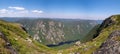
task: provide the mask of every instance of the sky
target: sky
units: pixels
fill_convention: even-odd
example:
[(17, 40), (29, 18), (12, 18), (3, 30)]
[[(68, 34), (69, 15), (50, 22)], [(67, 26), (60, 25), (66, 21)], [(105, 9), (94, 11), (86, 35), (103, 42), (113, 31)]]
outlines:
[(58, 18), (73, 19), (87, 19), (102, 20), (112, 15), (119, 14), (120, 14), (120, 0), (0, 0), (0, 17), (29, 17), (38, 18), (36, 17), (45, 18)]

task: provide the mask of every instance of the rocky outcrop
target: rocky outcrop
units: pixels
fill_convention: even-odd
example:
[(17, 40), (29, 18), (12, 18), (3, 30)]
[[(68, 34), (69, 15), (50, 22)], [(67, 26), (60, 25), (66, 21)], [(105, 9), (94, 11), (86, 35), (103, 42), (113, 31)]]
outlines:
[(80, 39), (82, 40), (87, 33), (96, 25), (98, 24), (94, 21), (90, 20), (79, 20), (65, 19), (59, 19), (61, 20), (55, 19), (36, 19), (38, 20), (34, 19), (32, 20), (28, 19), (24, 19), (20, 21), (17, 22), (20, 23), (24, 26), (27, 31), (33, 38), (33, 39), (38, 41), (46, 45), (53, 44), (59, 44), (61, 42), (72, 41)]
[(40, 42), (44, 42), (43, 40), (47, 40), (45, 42), (49, 43), (50, 44), (51, 43), (55, 44), (64, 40), (65, 39), (63, 29), (62, 30), (63, 26), (60, 22), (48, 21), (47, 23), (43, 21), (39, 21), (37, 22), (35, 27), (32, 27), (32, 29), (28, 29), (34, 31), (33, 34), (34, 32), (33, 37), (34, 38), (32, 39), (37, 40)]
[(52, 51), (53, 50), (41, 44), (35, 40), (34, 40), (28, 36), (30, 35), (28, 34), (23, 30), (25, 29), (22, 29), (20, 24), (7, 22), (3, 21), (0, 20), (0, 54), (53, 54), (51, 53)]
[(5, 42), (5, 48), (7, 48), (10, 52), (12, 54), (18, 54), (17, 50), (15, 50), (12, 46), (12, 45), (7, 38), (1, 31), (0, 34), (0, 38), (2, 38)]
[(99, 49), (93, 54), (120, 54), (120, 31), (115, 31), (111, 33), (106, 41), (101, 45), (100, 49)]
[(112, 16), (103, 21), (99, 28), (98, 28), (96, 33), (94, 34), (94, 38), (96, 38), (100, 33), (102, 29), (107, 27), (115, 23), (114, 20), (113, 21), (111, 17), (114, 17)]
[(26, 33), (28, 33), (24, 26), (22, 24), (21, 27)]

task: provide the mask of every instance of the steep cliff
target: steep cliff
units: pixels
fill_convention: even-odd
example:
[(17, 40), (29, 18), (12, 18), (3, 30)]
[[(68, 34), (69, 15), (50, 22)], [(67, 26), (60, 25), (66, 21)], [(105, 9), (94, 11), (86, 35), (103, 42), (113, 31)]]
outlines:
[(93, 35), (94, 35), (94, 39), (85, 43), (81, 43), (72, 47), (70, 47), (69, 49), (63, 50), (65, 51), (61, 53), (73, 53), (88, 54), (119, 54), (120, 53), (119, 49), (120, 51), (119, 47), (120, 47), (119, 43), (120, 44), (119, 40), (119, 36), (120, 24), (120, 15), (114, 15), (104, 20), (103, 22)]
[(31, 36), (36, 40), (46, 45), (49, 44), (57, 44), (61, 42), (69, 41), (80, 40), (82, 41), (86, 34), (96, 25), (98, 24), (94, 21), (92, 20), (83, 20), (67, 19), (24, 19), (22, 20), (17, 21), (17, 22), (22, 24), (26, 29)]
[(109, 36), (105, 42), (101, 44), (103, 45), (100, 46), (100, 50), (99, 48), (96, 52), (93, 53), (96, 54), (120, 54), (120, 30), (118, 31), (113, 31)]
[[(29, 28), (25, 29), (24, 27), (19, 24), (6, 22), (4, 21), (0, 21), (0, 53), (7, 54), (5, 53), (10, 54), (10, 53), (15, 54), (43, 54), (41, 53), (46, 54), (120, 54), (120, 15), (114, 15), (110, 17), (105, 20), (104, 21), (100, 26), (95, 26), (97, 27), (93, 28), (95, 30), (91, 30), (91, 32), (90, 36), (86, 36), (88, 37), (86, 39), (89, 37), (90, 37), (90, 38), (94, 36), (94, 37), (95, 38), (90, 41), (83, 43), (82, 43), (79, 41), (77, 41), (74, 45), (69, 48), (65, 49), (55, 50), (49, 48), (41, 44), (34, 40), (35, 38), (36, 37), (30, 38), (32, 36), (30, 36), (26, 33), (31, 31), (26, 30), (31, 28)], [(57, 24), (53, 22), (55, 21), (47, 21), (45, 20), (46, 23), (45, 24), (43, 23), (38, 23), (40, 26), (39, 28), (42, 29), (41, 26), (42, 26), (45, 25), (45, 26), (45, 28), (42, 30), (39, 30), (43, 32), (44, 30), (44, 29), (49, 29), (45, 31), (48, 32), (47, 31), (53, 32), (50, 34), (53, 34), (57, 30), (55, 28), (57, 27), (58, 30), (57, 31), (57, 33), (62, 26), (65, 27), (65, 24), (64, 26), (62, 25), (60, 27), (59, 29), (59, 23)], [(24, 24), (26, 22), (26, 24), (28, 24), (27, 23), (32, 26), (33, 25), (37, 25), (35, 24), (31, 24), (25, 21), (24, 20)], [(38, 29), (36, 26), (34, 29), (38, 30)], [(38, 22), (36, 20), (35, 22), (31, 22), (32, 23)], [(48, 27), (46, 24), (50, 25)], [(27, 25), (25, 25), (23, 26), (29, 26)], [(73, 25), (71, 22), (70, 25), (72, 24)], [(51, 28), (52, 30), (52, 31), (50, 30)], [(41, 22), (44, 20), (40, 21)], [(57, 26), (52, 26), (55, 25)], [(63, 24), (62, 23), (64, 22), (60, 23)]]
[(26, 33), (26, 32), (20, 24), (7, 22), (0, 20), (0, 54), (39, 54), (44, 53), (49, 54), (53, 53), (52, 49), (50, 49), (47, 47), (41, 44), (34, 40), (32, 39), (34, 38), (30, 38), (29, 34)]
[[(108, 32), (111, 32), (108, 36), (106, 40), (104, 41), (100, 47), (100, 49), (99, 49), (95, 52), (93, 53), (96, 54), (120, 54), (120, 15), (114, 15), (112, 16), (106, 20), (107, 22), (104, 22), (104, 26), (105, 24), (104, 28), (106, 26), (107, 27), (111, 27), (110, 31)], [(108, 21), (109, 21), (110, 22), (108, 22)]]

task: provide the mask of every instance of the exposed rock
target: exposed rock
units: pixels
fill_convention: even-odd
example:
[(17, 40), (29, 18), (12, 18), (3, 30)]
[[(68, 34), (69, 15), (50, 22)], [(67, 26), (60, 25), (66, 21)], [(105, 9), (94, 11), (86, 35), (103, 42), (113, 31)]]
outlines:
[(34, 40), (39, 40), (40, 39), (38, 35), (39, 34), (35, 34), (33, 37)]
[(30, 38), (26, 38), (26, 42), (27, 41), (30, 43), (32, 43), (32, 40)]
[(21, 27), (27, 34), (27, 31), (23, 25), (21, 25)]
[[(47, 47), (41, 44), (35, 40), (32, 39), (34, 38), (29, 37), (29, 33), (28, 35), (21, 27), (20, 24), (8, 22), (2, 21), (0, 21), (0, 54), (52, 54), (51, 51), (52, 53), (51, 49), (50, 49)], [(35, 42), (32, 42), (33, 41)]]
[(79, 41), (75, 42), (76, 47), (77, 46), (80, 46), (81, 42)]
[(115, 23), (113, 19), (111, 17), (114, 17), (112, 16), (110, 17), (105, 20), (103, 22), (97, 30), (96, 34), (94, 34), (94, 38), (96, 38), (100, 33), (102, 29), (107, 27)]
[(92, 54), (120, 54), (120, 31), (115, 31), (111, 33), (106, 41), (101, 45), (100, 49), (99, 49), (95, 52)]
[(6, 37), (1, 31), (0, 33), (0, 38), (4, 39), (6, 43), (5, 48), (7, 48), (10, 52), (12, 54), (18, 54), (16, 50), (14, 49), (9, 41)]
[(53, 44), (59, 44), (60, 42), (64, 42), (74, 40), (80, 39), (82, 40), (85, 35), (96, 25), (96, 22), (94, 21), (84, 20), (86, 21), (82, 20), (78, 20), (64, 19), (59, 19), (61, 20), (55, 19), (39, 19), (35, 20), (37, 19), (32, 20), (26, 19), (28, 20), (24, 20), (17, 22), (20, 23), (26, 28), (28, 32), (33, 38), (33, 39), (41, 42), (46, 45)]

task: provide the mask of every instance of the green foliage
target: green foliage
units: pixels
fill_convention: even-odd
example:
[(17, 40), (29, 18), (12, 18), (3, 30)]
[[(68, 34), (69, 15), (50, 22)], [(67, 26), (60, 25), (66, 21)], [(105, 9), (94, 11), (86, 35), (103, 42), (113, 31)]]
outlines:
[[(105, 28), (101, 28), (103, 29), (101, 30), (99, 35), (94, 39), (85, 43), (83, 43), (79, 46), (75, 46), (71, 47), (68, 49), (64, 50), (63, 54), (64, 53), (75, 52), (79, 52), (81, 54), (91, 54), (98, 49), (101, 45), (108, 37), (112, 32), (116, 30), (120, 30), (119, 26), (120, 28), (120, 22), (119, 18), (120, 20), (120, 15), (115, 15), (110, 18), (111, 19), (114, 21), (113, 24), (112, 24)], [(119, 41), (120, 39), (119, 37), (117, 37), (114, 39)], [(100, 27), (99, 26), (99, 28), (100, 28)], [(71, 49), (71, 50), (70, 51), (70, 49)]]
[[(0, 21), (0, 31), (5, 35), (3, 36), (7, 37), (8, 41), (11, 43), (12, 47), (16, 49), (17, 50), (19, 54), (32, 54), (39, 53), (37, 54), (44, 53), (48, 53), (52, 52), (52, 49), (47, 48), (49, 47), (44, 46), (36, 41), (32, 40), (34, 39), (29, 38), (29, 35), (21, 28), (20, 24), (12, 23), (8, 22)], [(33, 42), (28, 41), (27, 39), (31, 40)], [(3, 45), (0, 47), (5, 47)], [(48, 51), (50, 52), (47, 52)]]
[(91, 29), (87, 35), (85, 35), (87, 36), (83, 38), (82, 42), (86, 42), (92, 40), (94, 38), (94, 34), (98, 33), (97, 32), (97, 28), (98, 29), (100, 25), (96, 25), (93, 29)]
[[(70, 19), (22, 19), (24, 20), (20, 20), (16, 22), (23, 24), (27, 30), (28, 32), (32, 37), (36, 35), (35, 34), (39, 31), (38, 36), (39, 36), (41, 41), (43, 42), (40, 42), (46, 45), (53, 44), (55, 42), (57, 44), (61, 42), (69, 41), (74, 40), (81, 40), (82, 42), (83, 38), (87, 37), (86, 36), (86, 35), (96, 24), (96, 22), (91, 20), (76, 20), (72, 19), (74, 20)], [(51, 41), (51, 40), (46, 38), (46, 37), (48, 34), (49, 32), (50, 34), (52, 35), (48, 37), (53, 38), (53, 41)], [(64, 34), (64, 38), (61, 38), (59, 37), (60, 35), (56, 33), (60, 33), (60, 32)], [(54, 29), (51, 29), (49, 23), (52, 22), (53, 22), (54, 26), (51, 27)], [(43, 24), (45, 29), (43, 29), (39, 26), (41, 25), (42, 26)], [(61, 23), (61, 27), (59, 27), (59, 23)], [(52, 32), (50, 33), (50, 29), (51, 30), (55, 32)], [(59, 41), (57, 40), (54, 39), (59, 39)], [(43, 31), (45, 34), (44, 36)], [(58, 31), (59, 29), (60, 31), (61, 32)], [(84, 39), (84, 41), (85, 40), (87, 39)], [(45, 30), (46, 32), (44, 32)]]
[[(108, 37), (112, 32), (116, 30), (120, 30), (120, 15), (114, 15), (111, 17), (109, 18), (112, 19), (114, 21), (113, 24), (110, 25), (106, 27), (102, 27), (100, 32), (98, 36), (92, 40), (84, 43), (82, 43), (78, 46), (71, 46), (71, 47), (66, 49), (65, 47), (64, 49), (64, 45), (59, 47), (63, 47), (63, 49), (55, 48), (52, 49), (45, 46), (39, 43), (31, 38), (29, 38), (29, 35), (23, 30), (22, 29), (19, 24), (10, 23), (2, 21), (0, 21), (0, 31), (4, 33), (4, 34), (9, 40), (14, 48), (18, 50), (17, 51), (20, 53), (18, 54), (39, 54), (43, 53), (48, 54), (54, 54), (61, 53), (65, 54), (74, 53), (87, 54), (91, 54), (98, 49), (99, 49), (99, 48), (101, 45)], [(91, 35), (89, 37), (91, 38), (95, 31), (96, 34), (96, 29), (98, 29), (98, 27), (101, 28), (98, 26), (96, 26), (93, 31), (89, 34), (87, 35)], [(116, 37), (116, 38), (113, 39), (116, 40), (120, 41), (120, 37)], [(32, 40), (32, 41), (31, 43), (26, 40), (28, 38)], [(4, 41), (2, 45), (0, 43), (0, 47), (2, 47), (4, 45)], [(70, 31), (65, 31), (65, 32), (69, 32)], [(8, 51), (7, 51), (8, 53), (10, 52)], [(0, 42), (2, 43), (1, 40)], [(65, 29), (67, 30), (67, 28)], [(7, 50), (6, 48), (5, 50)], [(58, 50), (55, 50), (56, 49)]]

